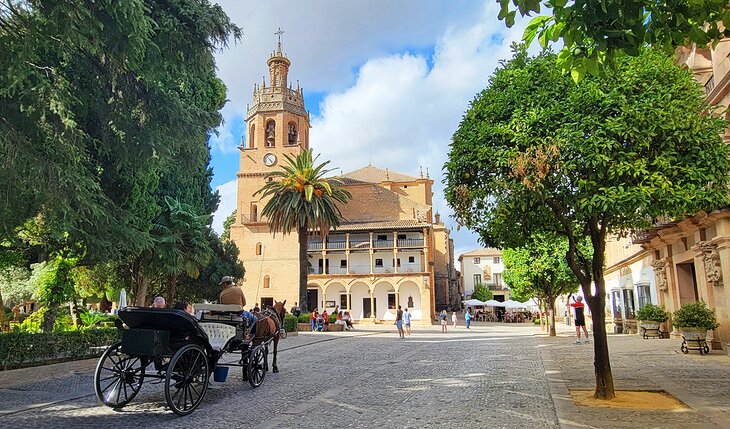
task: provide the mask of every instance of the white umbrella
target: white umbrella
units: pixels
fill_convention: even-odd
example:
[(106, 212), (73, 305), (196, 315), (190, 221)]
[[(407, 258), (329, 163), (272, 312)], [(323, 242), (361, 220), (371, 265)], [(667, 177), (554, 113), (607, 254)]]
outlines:
[(486, 307), (487, 306), (496, 307), (504, 307), (504, 303), (497, 301), (492, 299), (485, 302)]
[(468, 306), (481, 306), (485, 305), (485, 303), (477, 299), (471, 299), (469, 300), (463, 301), (463, 305), (464, 304)]
[(518, 301), (510, 300), (509, 300), (504, 303), (506, 308), (509, 309), (513, 309), (526, 308), (526, 305)]
[(525, 307), (529, 308), (538, 307), (539, 309), (539, 304), (536, 298), (533, 297), (524, 302)]
[(127, 295), (125, 289), (123, 288), (120, 293), (118, 308), (121, 309), (127, 307)]

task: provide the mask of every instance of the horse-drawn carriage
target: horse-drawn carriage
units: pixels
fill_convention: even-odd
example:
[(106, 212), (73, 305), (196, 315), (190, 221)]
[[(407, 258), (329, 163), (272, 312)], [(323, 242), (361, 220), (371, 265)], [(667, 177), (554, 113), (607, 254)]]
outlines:
[[(276, 357), (279, 338), (286, 336), (283, 329), (284, 303), (276, 303), (274, 308), (259, 315), (254, 335), (246, 336), (246, 325), (239, 306), (198, 304), (194, 307), (201, 321), (182, 310), (131, 307), (120, 310), (117, 326), (122, 332), (122, 340), (108, 348), (98, 361), (94, 377), (94, 387), (97, 398), (106, 405), (113, 408), (120, 408), (126, 405), (138, 394), (145, 379), (163, 383), (166, 403), (175, 414), (186, 415), (194, 411), (200, 404), (208, 388), (211, 375), (219, 367), (241, 367), (243, 380), (248, 381), (253, 388), (261, 386), (268, 370), (268, 346), (273, 342), (274, 346), (273, 371), (277, 372)], [(237, 354), (241, 357), (233, 362), (222, 363), (221, 358), (227, 354)]]

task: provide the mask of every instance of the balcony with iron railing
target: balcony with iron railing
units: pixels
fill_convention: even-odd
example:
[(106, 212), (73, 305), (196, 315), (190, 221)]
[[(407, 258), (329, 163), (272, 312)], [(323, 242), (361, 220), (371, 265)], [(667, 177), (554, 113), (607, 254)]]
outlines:
[(391, 266), (373, 266), (371, 271), (371, 266), (367, 264), (354, 264), (349, 266), (349, 274), (347, 268), (339, 265), (334, 267), (331, 266), (327, 268), (327, 272), (325, 274), (323, 267), (308, 266), (308, 271), (310, 275), (355, 275), (378, 274), (397, 274), (404, 275), (420, 273), (424, 272), (421, 264), (411, 265), (403, 267), (398, 267), (397, 272), (395, 268)]
[(425, 244), (425, 240), (421, 238), (405, 238), (407, 239), (389, 240), (374, 240), (350, 239), (348, 248), (348, 241), (339, 240), (328, 240), (324, 242), (320, 240), (310, 240), (308, 243), (308, 251), (318, 251), (325, 250), (329, 251), (340, 250), (348, 250), (353, 251), (375, 249), (393, 249), (395, 244), (398, 249), (418, 249), (423, 248)]
[(709, 95), (715, 87), (715, 82), (714, 75), (712, 75), (707, 82), (706, 82), (704, 86), (706, 94), (707, 95)]

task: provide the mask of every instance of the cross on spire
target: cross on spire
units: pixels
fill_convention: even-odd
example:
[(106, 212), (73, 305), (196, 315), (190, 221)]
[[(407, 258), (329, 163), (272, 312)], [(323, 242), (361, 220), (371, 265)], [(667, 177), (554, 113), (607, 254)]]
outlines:
[(278, 35), (278, 41), (277, 52), (282, 52), (282, 36), (285, 32), (283, 31), (281, 27), (279, 27), (277, 32), (276, 32), (273, 34)]

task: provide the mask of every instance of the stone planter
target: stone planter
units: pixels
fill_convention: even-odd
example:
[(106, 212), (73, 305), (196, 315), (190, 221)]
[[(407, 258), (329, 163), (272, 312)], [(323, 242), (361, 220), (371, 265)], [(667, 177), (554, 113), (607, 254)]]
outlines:
[(660, 327), (660, 322), (652, 321), (640, 321), (640, 333), (644, 339), (653, 338), (661, 338)]
[(326, 331), (330, 332), (335, 331), (342, 331), (344, 330), (344, 326), (340, 324), (338, 324), (330, 323), (330, 324), (326, 326)]
[(306, 332), (310, 331), (312, 330), (311, 325), (310, 323), (297, 323), (297, 331)]
[(681, 331), (683, 342), (680, 349), (683, 353), (687, 354), (691, 350), (696, 350), (700, 352), (700, 355), (709, 353), (709, 346), (707, 345), (706, 338), (707, 330), (699, 328), (685, 328), (683, 327), (678, 329)]

